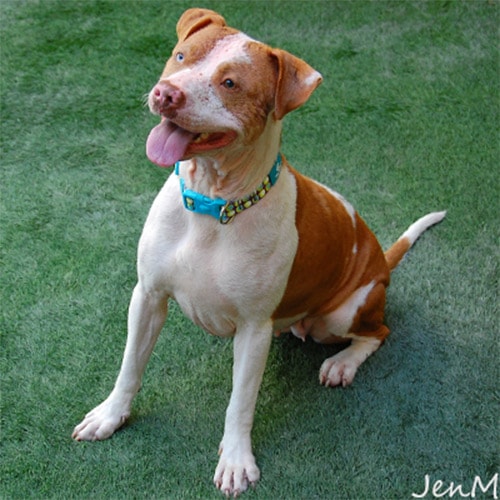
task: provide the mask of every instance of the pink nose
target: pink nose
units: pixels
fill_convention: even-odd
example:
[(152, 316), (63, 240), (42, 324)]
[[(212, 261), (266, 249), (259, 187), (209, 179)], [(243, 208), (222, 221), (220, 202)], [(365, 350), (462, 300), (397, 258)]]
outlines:
[(153, 89), (152, 93), (153, 101), (161, 113), (165, 113), (167, 114), (180, 108), (185, 102), (185, 95), (180, 89), (166, 82), (159, 82)]

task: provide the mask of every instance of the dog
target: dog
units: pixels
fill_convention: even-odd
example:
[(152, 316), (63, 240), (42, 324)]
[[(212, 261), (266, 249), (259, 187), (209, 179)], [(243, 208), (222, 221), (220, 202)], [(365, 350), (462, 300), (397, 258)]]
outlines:
[(385, 295), (391, 272), (424, 230), (442, 220), (446, 212), (433, 212), (414, 222), (385, 254), (371, 231), (350, 204), (336, 192), (294, 170), (280, 152), (282, 120), (290, 112), (304, 104), (322, 80), (322, 76), (302, 60), (281, 49), (272, 48), (227, 25), (221, 14), (205, 9), (188, 9), (177, 23), (178, 42), (160, 78), (147, 97), (150, 110), (162, 118), (147, 138), (146, 151), (150, 161), (164, 167), (176, 166), (151, 207), (138, 246), (138, 280), (129, 307), (127, 340), (119, 376), (108, 398), (88, 414), (72, 433), (75, 440), (103, 440), (125, 423), (148, 360), (167, 315), (168, 299), (174, 299), (192, 321), (214, 335), (234, 338), (233, 384), (214, 479), (215, 486), (227, 495), (237, 496), (261, 477), (252, 451), (251, 436), (255, 405), (273, 335), (288, 331), (303, 339), (309, 336), (319, 343), (350, 342), (348, 347), (324, 361), (319, 372), (319, 381), (326, 386), (350, 385), (360, 364), (380, 346), (390, 331), (384, 323)]

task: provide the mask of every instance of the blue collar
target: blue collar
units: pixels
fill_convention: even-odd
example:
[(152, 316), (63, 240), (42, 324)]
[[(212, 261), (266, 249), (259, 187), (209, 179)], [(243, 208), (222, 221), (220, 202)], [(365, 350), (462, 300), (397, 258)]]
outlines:
[[(192, 212), (211, 216), (219, 220), (220, 224), (226, 224), (232, 221), (237, 214), (259, 202), (269, 191), (273, 185), (275, 185), (281, 172), (282, 158), (279, 152), (277, 158), (271, 170), (262, 183), (250, 194), (236, 200), (225, 200), (221, 198), (210, 198), (202, 194), (186, 188), (184, 179), (180, 176), (180, 187), (184, 205), (186, 209)], [(179, 176), (179, 161), (175, 165), (175, 174)]]

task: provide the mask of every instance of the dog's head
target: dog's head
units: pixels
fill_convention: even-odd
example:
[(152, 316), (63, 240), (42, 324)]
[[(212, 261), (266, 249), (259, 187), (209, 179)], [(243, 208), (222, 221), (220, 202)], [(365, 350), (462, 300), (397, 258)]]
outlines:
[(269, 119), (279, 121), (289, 112), (302, 105), (321, 82), (322, 76), (305, 62), (283, 50), (271, 48), (226, 25), (224, 18), (213, 11), (202, 9), (190, 9), (183, 14), (177, 24), (178, 43), (167, 63), (159, 81), (149, 94), (148, 103), (152, 112), (161, 116), (162, 122), (152, 130), (147, 141), (147, 153), (150, 160), (161, 166), (171, 166), (177, 161), (199, 155), (209, 155), (222, 149), (250, 144), (261, 135)]

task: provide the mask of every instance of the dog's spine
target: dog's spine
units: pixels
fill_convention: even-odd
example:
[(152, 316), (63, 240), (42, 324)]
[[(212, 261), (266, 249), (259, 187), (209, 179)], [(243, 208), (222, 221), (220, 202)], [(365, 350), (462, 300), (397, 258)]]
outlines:
[(430, 227), (440, 222), (446, 216), (446, 211), (442, 211), (440, 212), (432, 212), (414, 222), (389, 249), (385, 252), (385, 256), (388, 266), (391, 271), (396, 267), (408, 251), (424, 231)]

